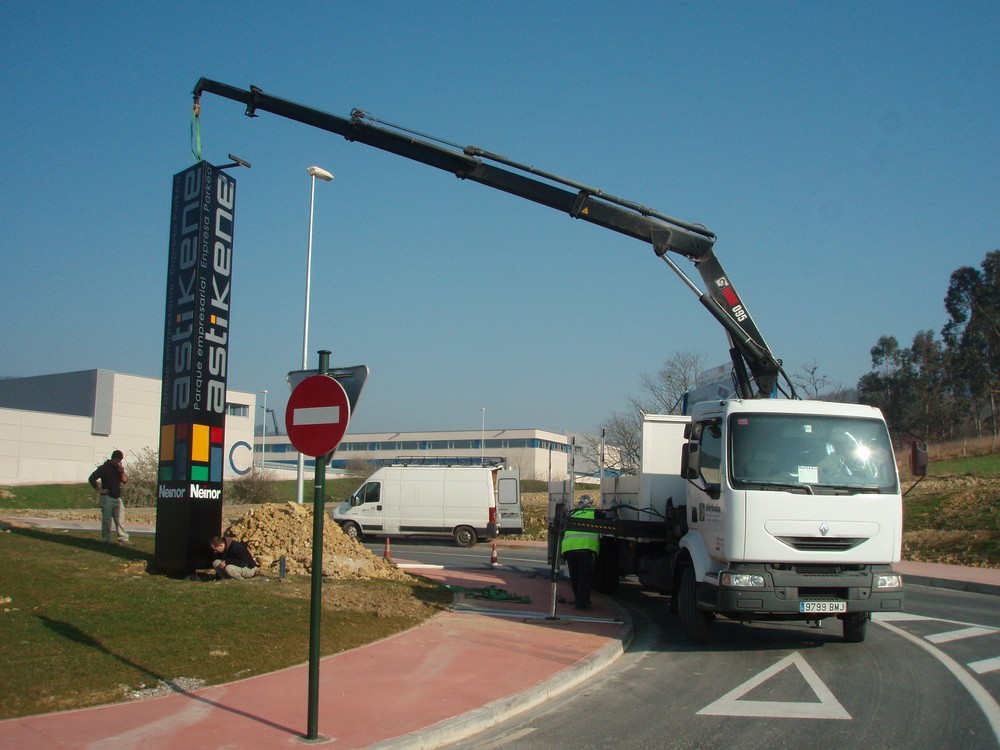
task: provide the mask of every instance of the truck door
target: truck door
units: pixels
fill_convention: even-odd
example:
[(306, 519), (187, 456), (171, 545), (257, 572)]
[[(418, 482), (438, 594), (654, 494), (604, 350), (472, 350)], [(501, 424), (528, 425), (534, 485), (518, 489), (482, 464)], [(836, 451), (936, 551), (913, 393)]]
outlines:
[(499, 470), (497, 477), (497, 494), (498, 534), (519, 534), (523, 532), (523, 523), (518, 470)]

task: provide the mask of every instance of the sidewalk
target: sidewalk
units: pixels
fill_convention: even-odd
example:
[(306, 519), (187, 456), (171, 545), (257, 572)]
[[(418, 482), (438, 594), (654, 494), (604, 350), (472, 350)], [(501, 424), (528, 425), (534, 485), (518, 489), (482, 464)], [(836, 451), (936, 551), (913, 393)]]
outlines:
[(977, 568), (935, 563), (902, 561), (893, 566), (895, 570), (903, 575), (904, 584), (916, 584), (991, 595), (1000, 595), (1000, 568)]
[[(486, 549), (481, 567), (454, 570), (396, 562), (411, 572), (457, 588), (453, 607), (420, 626), (387, 639), (321, 660), (320, 674), (318, 740), (314, 743), (305, 741), (308, 713), (308, 664), (303, 664), (270, 674), (187, 693), (101, 707), (0, 721), (0, 750), (81, 748), (162, 750), (244, 748), (267, 750), (323, 743), (340, 748), (432, 748), (456, 742), (573, 687), (609, 665), (623, 653), (632, 635), (631, 622), (613, 601), (595, 592), (592, 609), (579, 614), (568, 604), (556, 604), (556, 619), (550, 618), (553, 596), (551, 581), (536, 571), (503, 565), (503, 551), (541, 543), (498, 543), (500, 565), (493, 568)], [(896, 567), (906, 582), (1000, 595), (1000, 570), (902, 561)], [(37, 519), (37, 525), (49, 528), (88, 528), (87, 523)], [(481, 598), (483, 589), (492, 586), (513, 597)], [(559, 580), (556, 595), (572, 600), (568, 580)], [(132, 523), (128, 530), (141, 534), (148, 530)]]
[[(534, 571), (490, 565), (488, 550), (481, 569), (451, 570), (421, 567), (411, 572), (446, 584), (479, 591), (490, 585), (531, 603), (472, 598), (460, 589), (452, 609), (409, 631), (357, 649), (323, 659), (320, 668), (318, 742), (341, 748), (432, 748), (460, 740), (518, 712), (541, 703), (589, 678), (621, 656), (631, 636), (631, 624), (610, 599), (594, 593), (593, 608), (578, 615), (571, 605), (557, 604), (557, 619), (549, 619), (552, 584)], [(302, 664), (282, 671), (206, 689), (148, 700), (0, 721), (0, 749), (76, 748), (179, 750), (241, 747), (262, 750), (303, 747), (308, 718), (308, 664)], [(557, 582), (558, 595), (572, 600), (568, 581)]]

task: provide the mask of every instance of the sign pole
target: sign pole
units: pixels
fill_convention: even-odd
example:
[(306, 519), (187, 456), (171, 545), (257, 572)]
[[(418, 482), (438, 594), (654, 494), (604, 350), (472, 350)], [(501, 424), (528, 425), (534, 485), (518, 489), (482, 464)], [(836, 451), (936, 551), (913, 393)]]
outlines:
[[(328, 455), (315, 456), (315, 470), (313, 512), (313, 544), (312, 555), (310, 633), (307, 740), (316, 740), (318, 729), (319, 669), (320, 655), (320, 632), (322, 607), (323, 538), (325, 515), (325, 478)], [(327, 350), (319, 350), (319, 375), (326, 375), (329, 371), (329, 360), (331, 352)]]

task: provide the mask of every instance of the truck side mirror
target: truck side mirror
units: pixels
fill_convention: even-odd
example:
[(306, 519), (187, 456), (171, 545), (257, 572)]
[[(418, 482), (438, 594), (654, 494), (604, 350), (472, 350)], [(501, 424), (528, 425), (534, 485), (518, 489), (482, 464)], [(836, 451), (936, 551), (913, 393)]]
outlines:
[(687, 480), (693, 480), (697, 479), (699, 475), (698, 466), (698, 444), (685, 443), (682, 445), (681, 466), (681, 476)]
[(911, 446), (910, 465), (912, 476), (921, 477), (926, 476), (928, 461), (928, 454), (926, 444), (922, 441), (915, 441)]

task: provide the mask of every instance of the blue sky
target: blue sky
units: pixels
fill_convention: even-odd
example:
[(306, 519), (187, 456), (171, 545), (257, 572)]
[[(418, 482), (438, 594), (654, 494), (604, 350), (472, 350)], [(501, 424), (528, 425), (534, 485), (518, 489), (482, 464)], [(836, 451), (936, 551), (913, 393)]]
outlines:
[[(0, 376), (23, 376), (96, 368), (160, 376), (171, 177), (190, 165), (190, 92), (201, 76), (266, 92), (344, 116), (357, 106), (385, 120), (462, 144), (472, 144), (644, 204), (717, 232), (716, 252), (777, 356), (792, 374), (813, 360), (833, 382), (852, 386), (870, 367), (869, 348), (885, 333), (908, 345), (917, 331), (944, 325), (943, 299), (951, 272), (1000, 247), (1000, 213), (997, 209), (1000, 5), (994, 2), (754, 3), (386, 3), (42, 3), (7, 4), (0, 27), (0, 71), (5, 113), (0, 123), (5, 287), (0, 299)], [(238, 103), (208, 95), (202, 99), (203, 156), (218, 165), (232, 152), (254, 164), (234, 172), (238, 185), (229, 386), (247, 392), (269, 389), (268, 405), (284, 411), (286, 372), (300, 366), (310, 183), (305, 167), (317, 163), (337, 176), (316, 186), (310, 349), (330, 348), (333, 364), (368, 364), (372, 374), (349, 431), (479, 429), (484, 407), (487, 427), (590, 431), (639, 391), (639, 380), (678, 350), (700, 351), (713, 366), (727, 358), (724, 334), (677, 278), (641, 243), (424, 166), (265, 113), (251, 121)]]

